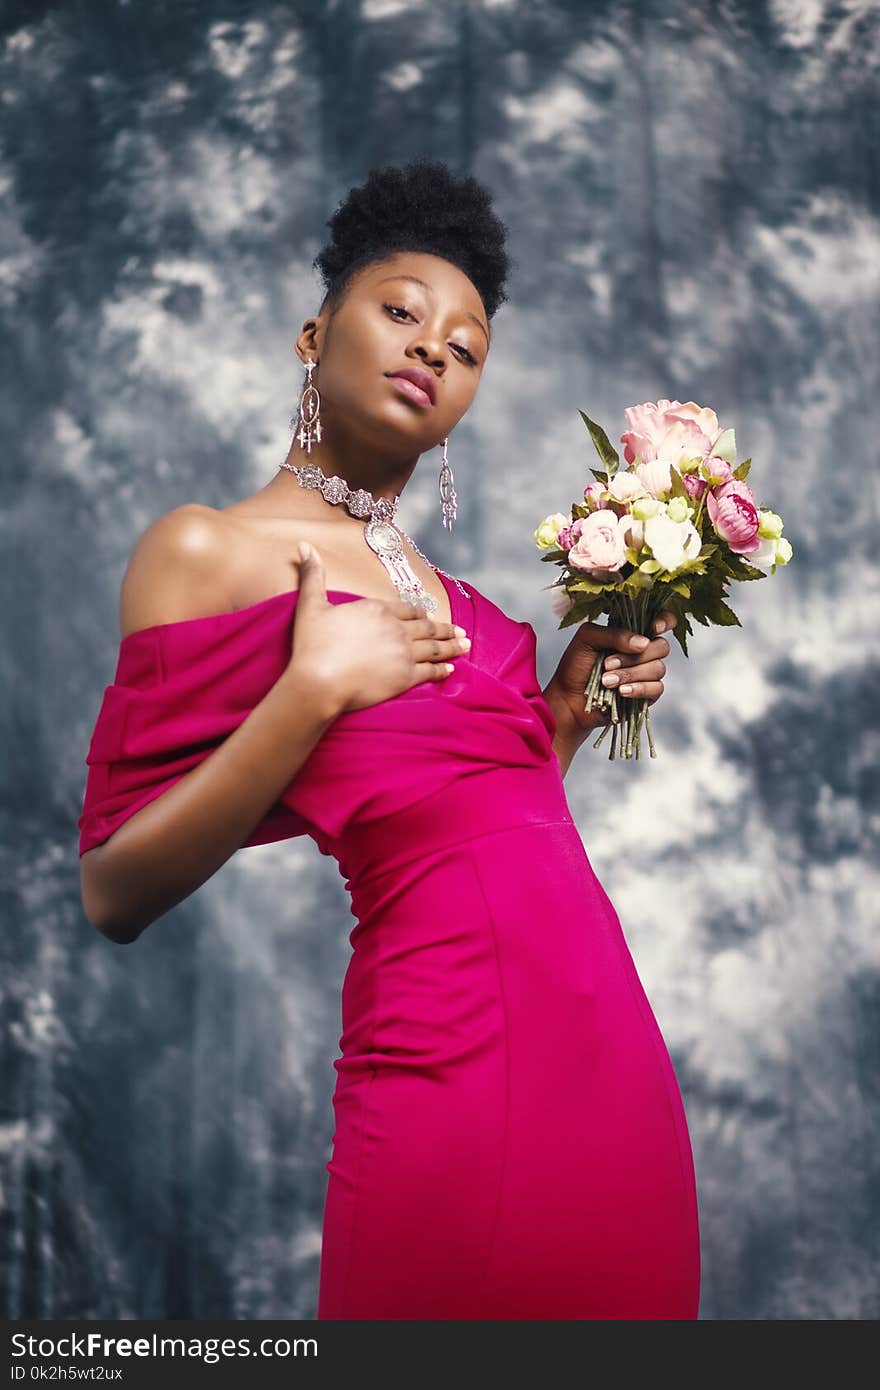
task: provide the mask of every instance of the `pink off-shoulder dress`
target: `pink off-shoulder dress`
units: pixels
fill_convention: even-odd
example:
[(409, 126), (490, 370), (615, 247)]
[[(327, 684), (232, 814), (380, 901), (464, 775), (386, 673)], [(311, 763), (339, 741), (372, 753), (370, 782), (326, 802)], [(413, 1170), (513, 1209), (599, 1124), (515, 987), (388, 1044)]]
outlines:
[[(536, 677), (534, 628), (511, 618), (471, 584), (444, 579), (453, 615), (473, 639), (452, 674), (335, 719), (246, 846), (305, 834), (340, 865), (355, 921), (342, 993), (342, 1028), (333, 1101), (335, 1121), (325, 1203), (317, 1315), (323, 1319), (696, 1319), (699, 1305), (700, 1257), (697, 1192), (686, 1115), (670, 1056), (633, 962), (616, 912), (592, 866), (569, 809), (552, 740), (556, 724)], [(289, 591), (235, 612), (154, 626), (122, 639), (114, 682), (106, 688), (89, 749), (79, 853), (106, 840), (125, 820), (207, 756), (249, 713), (281, 675), (290, 657), (297, 592)], [(330, 603), (357, 602), (361, 595), (330, 590)]]

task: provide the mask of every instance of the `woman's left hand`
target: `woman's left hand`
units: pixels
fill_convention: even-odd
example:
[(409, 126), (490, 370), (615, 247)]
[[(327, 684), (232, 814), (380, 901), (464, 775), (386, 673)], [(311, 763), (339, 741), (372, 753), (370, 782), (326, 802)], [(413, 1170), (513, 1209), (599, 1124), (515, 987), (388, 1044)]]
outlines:
[[(670, 650), (669, 642), (662, 635), (647, 639), (625, 628), (586, 622), (578, 626), (549, 684), (557, 696), (570, 711), (576, 725), (586, 733), (608, 721), (599, 709), (584, 711), (584, 692), (596, 662), (610, 648), (615, 654), (605, 660), (605, 671), (616, 679), (610, 680), (603, 674), (602, 682), (605, 688), (616, 688), (621, 699), (646, 699), (649, 704), (654, 704), (663, 692), (663, 678), (666, 672), (665, 659)], [(654, 620), (652, 628), (658, 634), (675, 626), (678, 617), (672, 612), (664, 609)]]

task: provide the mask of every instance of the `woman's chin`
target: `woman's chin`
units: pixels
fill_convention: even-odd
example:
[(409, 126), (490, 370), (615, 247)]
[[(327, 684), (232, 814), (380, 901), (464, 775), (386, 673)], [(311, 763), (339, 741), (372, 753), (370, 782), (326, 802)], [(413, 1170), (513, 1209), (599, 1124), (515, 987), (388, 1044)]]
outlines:
[(436, 430), (428, 428), (424, 410), (402, 399), (391, 403), (371, 416), (373, 427), (372, 433), (377, 442), (387, 444), (390, 439), (398, 439), (402, 447), (421, 452), (436, 446)]

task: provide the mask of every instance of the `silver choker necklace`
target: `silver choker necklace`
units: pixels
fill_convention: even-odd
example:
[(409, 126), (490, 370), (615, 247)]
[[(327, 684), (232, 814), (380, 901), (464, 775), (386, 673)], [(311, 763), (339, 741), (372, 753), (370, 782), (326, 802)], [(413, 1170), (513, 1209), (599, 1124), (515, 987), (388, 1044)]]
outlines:
[(426, 590), (408, 562), (401, 540), (402, 535), (434, 571), (452, 580), (465, 598), (469, 597), (459, 580), (431, 562), (402, 528), (393, 523), (400, 498), (396, 496), (392, 501), (384, 497), (376, 499), (365, 489), (352, 490), (344, 478), (337, 475), (328, 477), (316, 462), (298, 466), (284, 461), (279, 466), (292, 472), (303, 487), (320, 490), (326, 501), (334, 505), (344, 503), (350, 514), (360, 519), (368, 518), (364, 533), (365, 541), (378, 556), (402, 598), (411, 603), (423, 605), (430, 614), (438, 607), (437, 599)]

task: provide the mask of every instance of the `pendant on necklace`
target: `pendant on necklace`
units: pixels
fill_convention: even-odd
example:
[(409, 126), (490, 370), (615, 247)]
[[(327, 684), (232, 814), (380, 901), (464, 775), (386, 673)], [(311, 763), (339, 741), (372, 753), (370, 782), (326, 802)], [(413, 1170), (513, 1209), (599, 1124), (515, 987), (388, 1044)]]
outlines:
[(438, 605), (436, 597), (428, 593), (410, 566), (404, 551), (400, 535), (391, 523), (374, 516), (366, 524), (364, 535), (366, 541), (382, 562), (402, 598), (411, 603), (423, 605), (429, 613), (435, 611)]

